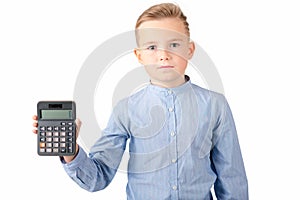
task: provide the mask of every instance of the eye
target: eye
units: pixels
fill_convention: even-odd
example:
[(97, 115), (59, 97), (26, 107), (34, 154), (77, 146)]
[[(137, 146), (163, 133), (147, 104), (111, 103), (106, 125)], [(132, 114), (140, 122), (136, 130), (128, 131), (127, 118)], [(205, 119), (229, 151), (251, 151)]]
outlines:
[(147, 47), (147, 50), (156, 50), (157, 48), (157, 46), (155, 45), (151, 45)]
[(178, 43), (174, 43), (176, 42), (170, 44), (171, 49), (172, 48), (180, 47), (180, 44)]

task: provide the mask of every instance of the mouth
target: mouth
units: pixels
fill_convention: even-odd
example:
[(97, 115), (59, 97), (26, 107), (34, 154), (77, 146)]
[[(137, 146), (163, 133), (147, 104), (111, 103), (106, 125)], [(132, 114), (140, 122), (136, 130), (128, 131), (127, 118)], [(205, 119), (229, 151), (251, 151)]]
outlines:
[(174, 66), (160, 66), (159, 69), (167, 69), (174, 68)]

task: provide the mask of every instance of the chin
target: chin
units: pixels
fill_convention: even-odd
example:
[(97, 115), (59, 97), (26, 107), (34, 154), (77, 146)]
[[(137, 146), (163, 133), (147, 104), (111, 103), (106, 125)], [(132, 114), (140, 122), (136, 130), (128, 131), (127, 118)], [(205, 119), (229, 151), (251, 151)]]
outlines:
[(179, 80), (182, 76), (180, 75), (166, 75), (162, 77), (161, 76), (159, 80), (163, 82), (169, 83), (170, 82), (175, 82)]

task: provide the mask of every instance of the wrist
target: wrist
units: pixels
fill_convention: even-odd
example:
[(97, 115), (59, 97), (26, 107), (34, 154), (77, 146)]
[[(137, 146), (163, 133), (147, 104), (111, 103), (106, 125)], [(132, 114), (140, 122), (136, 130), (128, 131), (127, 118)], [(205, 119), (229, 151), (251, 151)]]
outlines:
[(64, 161), (67, 163), (68, 163), (75, 159), (75, 158), (78, 154), (79, 150), (79, 147), (77, 143), (76, 142), (76, 147), (75, 154), (71, 156), (63, 156)]

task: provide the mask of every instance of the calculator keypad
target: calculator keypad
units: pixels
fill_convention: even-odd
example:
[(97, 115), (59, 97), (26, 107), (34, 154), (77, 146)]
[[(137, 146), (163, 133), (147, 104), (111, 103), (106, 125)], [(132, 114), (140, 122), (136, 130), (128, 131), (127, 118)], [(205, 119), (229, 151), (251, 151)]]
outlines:
[(75, 153), (76, 137), (76, 129), (75, 122), (65, 121), (50, 122), (41, 121), (39, 124), (38, 131), (39, 129), (38, 138), (38, 154), (41, 155), (57, 155), (61, 156), (68, 155), (72, 155)]

